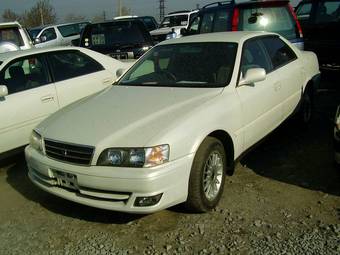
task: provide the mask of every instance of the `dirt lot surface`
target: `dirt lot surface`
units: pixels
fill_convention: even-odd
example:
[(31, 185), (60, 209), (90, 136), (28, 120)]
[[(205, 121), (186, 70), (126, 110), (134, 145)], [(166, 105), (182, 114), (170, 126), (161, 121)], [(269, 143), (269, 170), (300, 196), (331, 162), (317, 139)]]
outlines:
[(340, 170), (333, 165), (333, 154), (332, 145), (333, 127), (331, 121), (335, 111), (336, 104), (340, 102), (340, 89), (334, 90), (338, 83), (334, 80), (323, 86), (331, 89), (320, 90), (316, 101), (317, 111), (312, 125), (307, 129), (303, 129), (293, 120), (289, 120), (238, 163), (235, 175), (227, 179), (221, 203), (216, 210), (206, 214), (186, 214), (180, 206), (149, 215), (133, 215), (101, 210), (80, 205), (50, 195), (38, 189), (29, 181), (23, 154), (0, 162), (0, 254), (340, 254)]

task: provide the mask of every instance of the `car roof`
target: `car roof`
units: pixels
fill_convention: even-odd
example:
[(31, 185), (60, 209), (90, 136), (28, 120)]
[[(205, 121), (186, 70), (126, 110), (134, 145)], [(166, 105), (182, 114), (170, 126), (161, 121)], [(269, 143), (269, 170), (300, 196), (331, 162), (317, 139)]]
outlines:
[(253, 31), (238, 31), (236, 32), (224, 32), (208, 33), (196, 35), (182, 37), (177, 39), (167, 40), (160, 43), (159, 45), (175, 44), (180, 43), (188, 43), (209, 42), (231, 42), (238, 43), (254, 37), (261, 36), (271, 35), (275, 36), (279, 36), (278, 34), (269, 32)]
[(185, 10), (181, 11), (171, 12), (166, 15), (165, 16), (165, 17), (174, 16), (183, 15), (187, 14), (187, 15), (198, 12), (199, 10), (197, 9), (195, 10), (190, 10), (192, 11)]
[(3, 53), (0, 53), (0, 61), (2, 62), (13, 59), (27, 56), (32, 55), (49, 52), (65, 50), (80, 50), (84, 48), (72, 46), (59, 47), (61, 46), (57, 47), (39, 48), (35, 48), (24, 50), (11, 51)]
[(13, 27), (13, 26), (17, 27), (21, 27), (20, 23), (16, 21), (12, 22), (6, 22), (0, 23), (0, 27)]
[(143, 22), (137, 18), (122, 18), (118, 19), (108, 20), (100, 22), (90, 23), (91, 25), (104, 24), (116, 23), (131, 22), (142, 23), (143, 25)]

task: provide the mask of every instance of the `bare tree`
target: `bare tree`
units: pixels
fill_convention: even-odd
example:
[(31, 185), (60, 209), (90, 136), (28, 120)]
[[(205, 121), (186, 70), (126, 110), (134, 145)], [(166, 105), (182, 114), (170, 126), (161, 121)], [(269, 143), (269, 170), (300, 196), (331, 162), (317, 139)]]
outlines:
[(21, 18), (20, 15), (16, 14), (15, 12), (10, 9), (5, 9), (3, 12), (2, 16), (2, 20), (5, 22), (14, 21), (20, 21)]
[(78, 15), (70, 13), (71, 14), (67, 14), (64, 19), (65, 22), (80, 22), (85, 20), (86, 18), (86, 17), (82, 15)]
[(33, 27), (41, 25), (50, 24), (55, 23), (57, 19), (56, 17), (56, 13), (54, 7), (51, 5), (49, 0), (39, 0), (29, 11), (25, 11), (23, 15), (22, 16), (22, 20), (23, 24), (27, 27)]

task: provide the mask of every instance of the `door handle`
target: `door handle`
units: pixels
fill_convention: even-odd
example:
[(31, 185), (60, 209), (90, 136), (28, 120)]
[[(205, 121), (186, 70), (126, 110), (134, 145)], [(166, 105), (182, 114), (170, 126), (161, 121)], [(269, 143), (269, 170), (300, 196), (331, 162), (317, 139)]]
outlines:
[(46, 102), (53, 101), (54, 100), (54, 96), (50, 95), (45, 96), (41, 97), (41, 100), (44, 104)]
[(281, 84), (282, 83), (278, 82), (274, 84), (274, 90), (277, 91), (281, 90)]
[(111, 77), (107, 78), (106, 78), (102, 80), (102, 84), (105, 85), (109, 84), (110, 82), (110, 84), (114, 82), (113, 81)]

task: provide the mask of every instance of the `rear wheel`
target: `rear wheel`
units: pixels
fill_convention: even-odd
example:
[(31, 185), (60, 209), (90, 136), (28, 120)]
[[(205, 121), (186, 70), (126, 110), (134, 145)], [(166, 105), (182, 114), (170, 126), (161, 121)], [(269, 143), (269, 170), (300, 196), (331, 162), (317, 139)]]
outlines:
[(185, 205), (188, 210), (196, 212), (206, 212), (216, 207), (222, 195), (223, 191), (226, 169), (226, 157), (223, 145), (217, 138), (207, 137), (200, 146), (195, 156), (190, 175), (189, 184), (188, 197)]
[(312, 92), (310, 89), (305, 91), (302, 97), (300, 112), (300, 120), (302, 124), (307, 125), (311, 122), (313, 115), (313, 103)]

